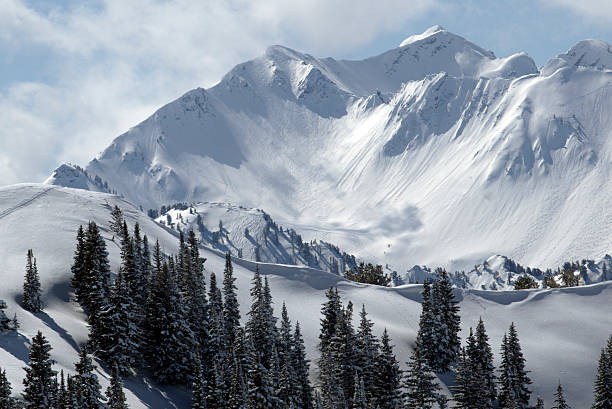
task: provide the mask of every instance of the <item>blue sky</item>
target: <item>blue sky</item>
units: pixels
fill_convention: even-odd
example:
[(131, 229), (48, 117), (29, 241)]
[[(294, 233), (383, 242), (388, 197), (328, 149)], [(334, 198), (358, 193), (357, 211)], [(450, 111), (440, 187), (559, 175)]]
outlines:
[(83, 165), (111, 142), (113, 138), (144, 119), (157, 108), (195, 87), (212, 85), (235, 64), (259, 55), (271, 44), (282, 44), (314, 55), (356, 59), (380, 53), (396, 46), (406, 37), (438, 24), (501, 56), (525, 51), (540, 65), (584, 38), (597, 38), (612, 43), (612, 3), (608, 0), (511, 0), (410, 0), (301, 0), (204, 0), (195, 2), (190, 0), (0, 0), (0, 186), (16, 182), (41, 181), (61, 162), (68, 161)]

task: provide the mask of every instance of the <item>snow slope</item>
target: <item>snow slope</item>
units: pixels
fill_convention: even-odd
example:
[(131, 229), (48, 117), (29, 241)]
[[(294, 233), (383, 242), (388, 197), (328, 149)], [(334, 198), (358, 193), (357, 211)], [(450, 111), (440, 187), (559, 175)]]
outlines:
[[(108, 246), (114, 271), (118, 267), (119, 249), (108, 229), (110, 208), (116, 204), (121, 207), (131, 228), (136, 221), (140, 223), (142, 231), (152, 240), (159, 239), (164, 251), (171, 252), (177, 245), (176, 232), (163, 228), (118, 196), (82, 190), (37, 184), (32, 185), (17, 185), (0, 188), (0, 272), (4, 284), (0, 288), (0, 298), (7, 301), (9, 316), (16, 312), (22, 324), (19, 334), (0, 334), (0, 360), (16, 390), (20, 391), (28, 340), (40, 329), (51, 341), (57, 369), (72, 371), (72, 363), (77, 360), (76, 348), (86, 340), (86, 329), (82, 312), (68, 297), (71, 264), (77, 226), (92, 220), (100, 225)], [(498, 352), (502, 334), (513, 320), (516, 324), (534, 384), (534, 394), (541, 394), (549, 405), (559, 378), (564, 384), (569, 402), (575, 408), (589, 406), (599, 350), (612, 330), (612, 318), (607, 307), (612, 300), (612, 281), (599, 284), (568, 289), (495, 292), (472, 290), (456, 290), (461, 306), (463, 337), (469, 325), (475, 325), (480, 315), (485, 320), (494, 350)], [(266, 264), (260, 264), (261, 271), (269, 277), (277, 311), (282, 301), (286, 301), (291, 318), (300, 321), (304, 331), (309, 356), (315, 360), (319, 320), (319, 309), (327, 287), (337, 285), (344, 299), (350, 299), (358, 306), (365, 303), (378, 333), (388, 328), (395, 344), (398, 357), (402, 362), (408, 358), (418, 328), (420, 285), (409, 285), (393, 288), (385, 288), (348, 282), (336, 275), (304, 267)], [(130, 408), (187, 407), (188, 393), (177, 388), (161, 389), (143, 379), (132, 379), (127, 384)], [(26, 250), (32, 248), (37, 259), (44, 292), (45, 312), (34, 315), (22, 310), (17, 303), (24, 272)], [(243, 314), (249, 305), (248, 292), (255, 263), (235, 258), (235, 270)], [(222, 272), (224, 260), (220, 252), (203, 248), (207, 271)], [(99, 374), (105, 388), (107, 374), (100, 370)]]
[[(531, 58), (523, 53), (503, 58), (437, 26), (380, 55), (358, 61), (318, 58), (280, 46), (272, 46), (260, 57), (234, 67), (214, 88), (191, 90), (122, 135), (86, 167), (90, 175), (98, 175), (133, 203), (147, 209), (171, 202), (224, 202), (265, 209), (281, 224), (305, 233), (306, 241), (315, 238), (334, 243), (349, 252), (404, 272), (416, 263), (468, 268), (494, 254), (504, 254), (524, 265), (549, 267), (568, 259), (600, 258), (612, 248), (611, 172), (612, 133), (612, 55), (608, 44), (593, 40), (582, 41), (538, 70)], [(49, 181), (64, 186), (62, 178)]]

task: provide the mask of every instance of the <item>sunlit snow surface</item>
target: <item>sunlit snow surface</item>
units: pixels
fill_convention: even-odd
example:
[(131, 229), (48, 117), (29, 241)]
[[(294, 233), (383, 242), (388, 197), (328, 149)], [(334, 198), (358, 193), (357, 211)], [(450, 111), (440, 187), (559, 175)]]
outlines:
[[(404, 42), (402, 46), (359, 62), (318, 58), (279, 46), (270, 47), (261, 57), (234, 67), (214, 88), (191, 90), (121, 136), (86, 167), (90, 176), (99, 175), (108, 185), (145, 210), (178, 201), (223, 202), (266, 210), (281, 225), (295, 227), (308, 240), (315, 238), (334, 243), (346, 251), (404, 272), (417, 263), (465, 269), (495, 254), (504, 254), (526, 266), (553, 267), (566, 260), (587, 258), (598, 259), (612, 249), (611, 167), (612, 135), (612, 55), (609, 44), (593, 40), (582, 41), (538, 70), (532, 59), (523, 52), (503, 59), (440, 27), (435, 27)], [(59, 177), (48, 182), (73, 186)]]
[[(117, 204), (122, 208), (131, 229), (136, 221), (152, 243), (158, 238), (165, 252), (173, 252), (179, 243), (176, 236), (147, 217), (128, 203), (113, 195), (39, 184), (10, 186), (0, 189), (0, 273), (3, 284), (0, 288), (0, 299), (7, 300), (9, 317), (15, 311), (22, 324), (18, 335), (0, 334), (0, 361), (15, 389), (20, 391), (29, 340), (40, 328), (53, 346), (52, 356), (57, 362), (54, 369), (72, 372), (73, 362), (77, 360), (77, 346), (85, 342), (87, 333), (84, 316), (79, 307), (68, 299), (70, 268), (78, 225), (92, 220), (100, 225), (110, 253), (113, 270), (118, 271), (119, 248), (108, 228), (111, 206)], [(598, 355), (612, 329), (612, 315), (608, 312), (612, 299), (612, 281), (600, 284), (568, 289), (496, 292), (472, 290), (458, 290), (457, 295), (461, 302), (463, 338), (469, 326), (474, 326), (481, 315), (484, 320), (497, 358), (502, 335), (513, 320), (516, 324), (533, 382), (534, 395), (541, 394), (550, 406), (558, 379), (563, 383), (569, 403), (576, 408), (589, 407)], [(348, 282), (335, 275), (302, 267), (262, 264), (260, 270), (269, 276), (277, 313), (282, 301), (286, 301), (291, 318), (301, 322), (310, 358), (316, 360), (320, 305), (324, 300), (324, 291), (330, 286), (338, 286), (344, 300), (351, 299), (358, 308), (365, 303), (379, 335), (385, 327), (389, 329), (400, 361), (408, 359), (418, 326), (420, 285), (410, 285), (393, 288), (384, 288)], [(133, 379), (126, 382), (129, 403), (131, 408), (188, 407), (189, 396), (187, 391), (174, 388), (159, 389), (156, 385), (148, 385), (141, 379)], [(37, 259), (44, 293), (45, 309), (43, 313), (33, 315), (21, 309), (16, 302), (20, 293), (28, 248), (32, 248)], [(248, 291), (254, 267), (252, 262), (235, 260), (235, 270), (243, 315), (249, 305)], [(222, 274), (224, 258), (211, 250), (201, 249), (207, 271)], [(99, 370), (102, 385), (106, 389), (108, 375)]]

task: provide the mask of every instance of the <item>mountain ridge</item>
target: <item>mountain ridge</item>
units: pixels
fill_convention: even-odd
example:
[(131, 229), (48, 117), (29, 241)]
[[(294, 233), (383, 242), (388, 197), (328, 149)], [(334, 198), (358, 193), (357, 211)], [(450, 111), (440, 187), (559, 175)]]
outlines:
[[(193, 90), (156, 111), (151, 117), (119, 137), (86, 168), (91, 175), (98, 175), (132, 202), (149, 209), (171, 202), (225, 202), (268, 210), (281, 224), (312, 232), (311, 238), (328, 240), (357, 255), (393, 265), (399, 271), (416, 264), (468, 266), (493, 254), (506, 254), (526, 265), (556, 265), (569, 258), (601, 258), (612, 247), (605, 221), (611, 217), (603, 192), (610, 178), (608, 137), (612, 122), (604, 113), (612, 109), (612, 73), (606, 68), (608, 47), (592, 41), (582, 42), (539, 69), (524, 52), (500, 59), (461, 37), (437, 27), (402, 46), (360, 61), (321, 59), (280, 46), (270, 47), (263, 56), (236, 66), (213, 88)], [(577, 197), (596, 198), (590, 203), (574, 203)]]

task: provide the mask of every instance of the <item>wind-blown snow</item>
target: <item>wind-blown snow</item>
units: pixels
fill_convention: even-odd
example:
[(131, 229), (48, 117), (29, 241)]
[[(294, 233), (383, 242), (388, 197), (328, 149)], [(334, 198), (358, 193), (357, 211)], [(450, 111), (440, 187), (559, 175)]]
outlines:
[(306, 241), (315, 238), (334, 243), (346, 251), (404, 272), (414, 264), (445, 265), (465, 269), (495, 254), (504, 254), (526, 266), (553, 267), (566, 260), (586, 258), (599, 259), (612, 249), (611, 168), (608, 164), (612, 147), (612, 76), (609, 44), (587, 39), (538, 70), (532, 59), (523, 53), (503, 58), (437, 26), (382, 54), (359, 61), (318, 58), (280, 46), (272, 46), (260, 57), (234, 67), (214, 88), (193, 90), (158, 110), (149, 118), (119, 137), (86, 168), (91, 175), (99, 175), (133, 203), (146, 209), (177, 201), (223, 202), (265, 209), (279, 223), (305, 233)]
[[(84, 316), (79, 307), (68, 298), (71, 262), (78, 225), (92, 220), (99, 224), (109, 250), (114, 271), (119, 267), (119, 247), (109, 230), (110, 208), (116, 204), (121, 207), (131, 229), (136, 221), (140, 223), (142, 232), (152, 241), (158, 238), (164, 251), (171, 252), (179, 245), (174, 232), (163, 228), (125, 201), (113, 195), (45, 185), (15, 185), (0, 189), (0, 269), (4, 285), (0, 287), (0, 298), (7, 301), (9, 317), (15, 311), (22, 324), (18, 334), (0, 334), (0, 359), (16, 391), (20, 391), (29, 340), (39, 328), (53, 345), (52, 358), (57, 361), (55, 369), (73, 370), (73, 362), (77, 360), (77, 347), (87, 339)], [(565, 289), (497, 292), (472, 290), (457, 290), (461, 308), (463, 335), (483, 317), (497, 357), (502, 336), (512, 321), (516, 323), (531, 377), (534, 381), (534, 395), (542, 395), (548, 403), (552, 402), (552, 394), (559, 379), (563, 382), (570, 404), (576, 408), (590, 405), (598, 355), (612, 328), (612, 318), (607, 307), (612, 299), (612, 281), (594, 285)], [(261, 272), (269, 276), (277, 313), (282, 301), (286, 301), (292, 321), (299, 320), (304, 332), (310, 359), (316, 359), (320, 305), (329, 286), (338, 286), (344, 300), (351, 299), (357, 307), (364, 303), (374, 322), (377, 334), (388, 328), (401, 361), (407, 360), (417, 332), (420, 309), (420, 285), (409, 285), (393, 288), (385, 288), (349, 282), (336, 275), (303, 267), (260, 264)], [(187, 407), (189, 398), (188, 391), (175, 388), (161, 389), (140, 379), (126, 381), (130, 408), (159, 407)], [(46, 306), (43, 313), (32, 314), (20, 308), (18, 302), (25, 266), (25, 255), (28, 248), (32, 248), (37, 259), (44, 293), (43, 299)], [(249, 305), (248, 289), (256, 263), (244, 260), (234, 259), (240, 303), (244, 315)], [(225, 259), (216, 251), (202, 249), (207, 271), (222, 272)], [(108, 375), (100, 369), (99, 374), (105, 389)]]

